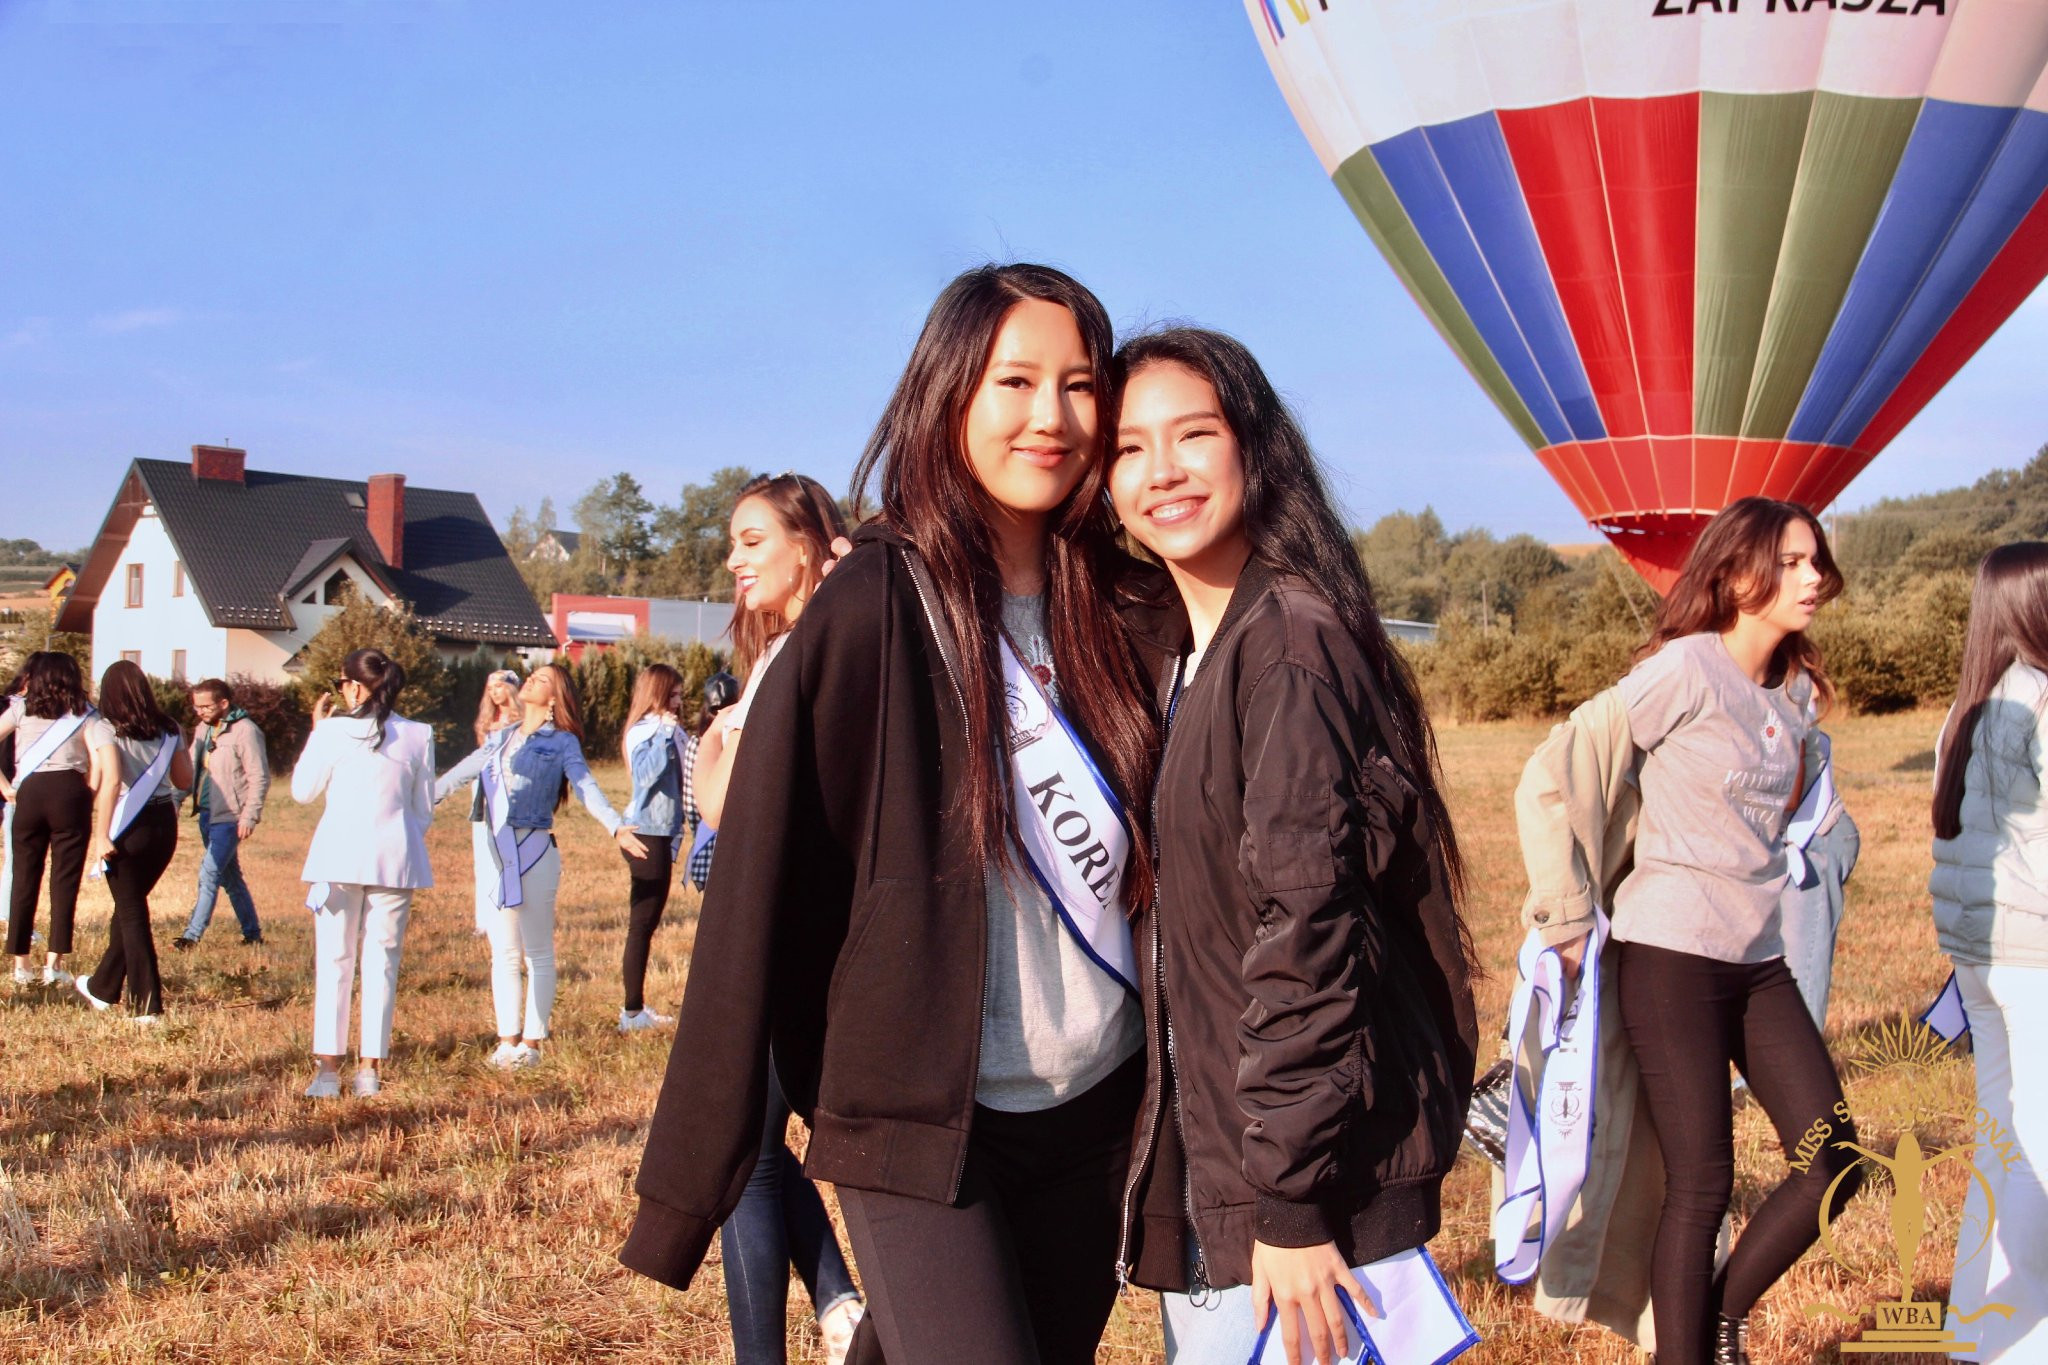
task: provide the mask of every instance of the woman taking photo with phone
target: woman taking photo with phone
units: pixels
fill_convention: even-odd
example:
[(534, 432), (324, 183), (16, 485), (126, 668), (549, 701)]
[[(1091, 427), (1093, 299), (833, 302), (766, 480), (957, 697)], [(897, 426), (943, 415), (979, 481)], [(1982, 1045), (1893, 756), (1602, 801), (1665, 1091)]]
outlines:
[(441, 777), (433, 788), (436, 804), (468, 782), (480, 781), (492, 838), (494, 910), (487, 926), (492, 954), (492, 992), (499, 1044), (489, 1059), (494, 1068), (519, 1069), (539, 1064), (556, 994), (554, 943), (556, 902), (562, 861), (552, 833), (555, 811), (575, 788), (585, 808), (630, 856), (645, 856), (646, 845), (622, 824), (590, 772), (581, 747), (581, 707), (572, 681), (559, 665), (547, 664), (534, 671), (520, 688), (521, 723), (495, 731), (490, 741)]
[(1160, 698), (1167, 729), (1153, 806), (1159, 860), (1157, 895), (1138, 936), (1151, 1059), (1127, 1188), (1122, 1266), (1137, 1282), (1163, 1289), (1168, 1359), (1179, 1365), (1239, 1365), (1255, 1356), (1269, 1317), (1290, 1361), (1336, 1361), (1352, 1335), (1340, 1294), (1365, 1318), (1376, 1312), (1349, 1269), (1424, 1245), (1441, 1224), (1440, 1185), (1457, 1157), (1476, 1048), (1470, 944), (1456, 904), (1462, 867), (1439, 783), (1432, 730), (1303, 435), (1248, 350), (1220, 333), (1179, 327), (1134, 339), (1117, 354), (1120, 401), (1109, 487), (1124, 528), (1166, 565), (1185, 609), (1187, 634), (1168, 664)]
[(14, 959), (13, 980), (22, 986), (36, 980), (30, 957), (34, 921), (47, 866), (50, 906), (46, 956), (39, 975), (43, 985), (68, 984), (74, 979), (60, 964), (73, 948), (76, 905), (85, 869), (104, 850), (89, 847), (103, 822), (96, 818), (95, 801), (111, 802), (119, 771), (114, 731), (89, 702), (78, 663), (69, 654), (41, 651), (30, 654), (22, 667), (26, 683), (21, 695), (0, 711), (0, 737), (16, 736), (16, 765), (13, 779), (0, 779), (0, 793), (13, 805), (12, 844), (13, 862), (7, 948)]
[(433, 808), (434, 742), (432, 728), (393, 714), (396, 700), (406, 683), (405, 669), (376, 648), (365, 648), (348, 654), (332, 689), (314, 703), (313, 729), (292, 776), (292, 798), (303, 805), (325, 797), (324, 809), (309, 848), (301, 879), (313, 884), (307, 903), (314, 915), (316, 961), (313, 1042), (317, 1071), (304, 1093), (311, 1098), (337, 1097), (358, 960), (362, 978), (359, 1065), (351, 1086), (356, 1097), (374, 1096), (381, 1087), (381, 1065), (388, 1056), (402, 945), (414, 892), (434, 885), (425, 839)]
[(769, 1053), (795, 1110), (811, 1124), (806, 1173), (836, 1185), (870, 1303), (860, 1336), (875, 1335), (892, 1365), (1090, 1363), (1113, 1301), (1117, 1199), (1143, 1067), (1126, 915), (1149, 891), (1143, 810), (1156, 738), (1141, 670), (1107, 597), (1123, 565), (1104, 498), (1098, 396), (1104, 391), (1111, 332), (1100, 303), (1067, 275), (1016, 264), (970, 270), (940, 294), (859, 467), (856, 487), (879, 473), (882, 511), (812, 600), (749, 706), (746, 739), (724, 796), (719, 847), (670, 1063), (639, 1178), (640, 1211), (621, 1259), (665, 1284), (687, 1285), (755, 1160)]
[(109, 1010), (127, 995), (132, 1023), (154, 1023), (162, 1011), (161, 981), (150, 919), (149, 895), (169, 865), (177, 844), (177, 809), (181, 793), (192, 786), (193, 769), (178, 725), (163, 711), (139, 665), (120, 659), (106, 670), (99, 685), (100, 712), (111, 727), (119, 766), (114, 800), (96, 803), (96, 845), (104, 849), (105, 879), (113, 901), (108, 946), (92, 976), (75, 980), (77, 992), (96, 1010)]
[[(2013, 1306), (2011, 1315), (1982, 1317), (1967, 1328), (1981, 1362), (2048, 1359), (2048, 1072), (2034, 1048), (2048, 1033), (2048, 867), (2037, 854), (2048, 828), (2042, 797), (2044, 754), (2043, 715), (2048, 709), (2048, 543), (2022, 542), (1994, 548), (1979, 565), (1959, 674), (1958, 694), (1941, 731), (1933, 805), (1933, 912), (1941, 949), (1951, 958), (1972, 1040), (1979, 1111), (2010, 1137), (2009, 1145), (1980, 1144), (1973, 1158), (1981, 1179), (1970, 1182), (1950, 1300), (1969, 1309), (1994, 1300)], [(1988, 1245), (1968, 1230), (1988, 1228)]]

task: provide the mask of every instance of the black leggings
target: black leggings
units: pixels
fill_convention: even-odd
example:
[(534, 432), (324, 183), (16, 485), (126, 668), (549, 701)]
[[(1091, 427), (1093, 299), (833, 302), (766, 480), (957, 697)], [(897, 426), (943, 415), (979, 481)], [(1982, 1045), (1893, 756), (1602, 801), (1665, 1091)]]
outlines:
[(653, 934), (659, 925), (669, 897), (673, 866), (671, 842), (667, 835), (642, 836), (648, 856), (639, 859), (623, 852), (631, 880), (630, 912), (623, 957), (623, 1008), (630, 1014), (644, 1008), (644, 982)]
[(37, 771), (19, 785), (13, 820), (13, 885), (7, 937), (7, 953), (18, 957), (28, 954), (46, 863), (49, 869), (50, 919), (47, 950), (62, 955), (72, 951), (75, 912), (91, 831), (93, 795), (84, 774), (70, 770)]
[[(1832, 1060), (1783, 959), (1738, 965), (1636, 943), (1616, 944), (1620, 1017), (1637, 1062), (1666, 1169), (1666, 1187), (1650, 1269), (1659, 1365), (1689, 1365), (1709, 1359), (1712, 1316), (1746, 1317), (1759, 1299), (1818, 1238), (1818, 1214), (1829, 1184), (1858, 1159), (1834, 1144), (1857, 1140)], [(1748, 1220), (1718, 1281), (1713, 1266), (1718, 1229), (1731, 1201), (1734, 1170), (1731, 1090), (1728, 1069), (1732, 1061), (1771, 1120), (1792, 1170)], [(1861, 1183), (1855, 1169), (1836, 1186), (1830, 1222)]]
[(149, 896), (174, 856), (177, 840), (177, 809), (171, 801), (151, 801), (115, 844), (116, 855), (108, 861), (106, 879), (113, 901), (108, 947), (87, 984), (95, 999), (118, 1004), (125, 985), (131, 1010), (137, 1015), (160, 1014), (162, 1005), (158, 960), (151, 930)]
[(975, 1107), (959, 1196), (952, 1205), (843, 1187), (838, 1192), (869, 1305), (852, 1360), (864, 1363), (885, 1357), (889, 1365), (1090, 1365), (1114, 1303), (1118, 1207), (1143, 1073), (1142, 1053), (1085, 1093), (1047, 1111), (1017, 1113)]

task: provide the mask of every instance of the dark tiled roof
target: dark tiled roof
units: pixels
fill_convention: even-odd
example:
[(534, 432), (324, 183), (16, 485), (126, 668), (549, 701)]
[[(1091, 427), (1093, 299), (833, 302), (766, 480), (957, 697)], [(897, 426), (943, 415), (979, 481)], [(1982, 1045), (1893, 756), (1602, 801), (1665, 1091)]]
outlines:
[[(288, 629), (293, 624), (282, 595), (288, 584), (336, 558), (341, 542), (368, 571), (411, 605), (423, 626), (438, 637), (495, 644), (553, 646), (556, 638), (473, 493), (406, 486), (403, 568), (387, 566), (369, 531), (364, 511), (367, 483), (248, 470), (244, 482), (195, 478), (188, 462), (138, 459), (132, 469), (154, 505), (214, 626), (270, 630)], [(102, 537), (116, 524), (112, 513)]]

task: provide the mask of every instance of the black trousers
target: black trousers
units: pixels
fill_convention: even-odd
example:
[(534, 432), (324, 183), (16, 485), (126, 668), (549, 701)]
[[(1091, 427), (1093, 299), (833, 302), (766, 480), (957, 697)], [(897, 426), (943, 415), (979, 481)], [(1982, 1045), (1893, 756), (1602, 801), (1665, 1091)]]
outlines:
[[(1666, 1169), (1666, 1187), (1651, 1266), (1652, 1303), (1659, 1365), (1690, 1365), (1710, 1359), (1713, 1314), (1742, 1317), (1818, 1238), (1820, 1207), (1831, 1183), (1846, 1170), (1827, 1214), (1831, 1222), (1861, 1183), (1855, 1155), (1834, 1145), (1857, 1140), (1834, 1065), (1784, 960), (1738, 965), (1636, 943), (1617, 943), (1618, 996), (1623, 1027), (1636, 1057)], [(1738, 1068), (1771, 1120), (1792, 1170), (1748, 1220), (1719, 1279), (1714, 1275), (1714, 1244), (1732, 1196), (1734, 1171), (1730, 1062)]]
[(865, 1363), (885, 1357), (889, 1365), (1091, 1365), (1116, 1296), (1115, 1265), (1120, 1200), (1144, 1066), (1142, 1052), (1084, 1094), (1050, 1110), (1017, 1114), (976, 1106), (958, 1199), (951, 1205), (844, 1187), (837, 1190), (869, 1305), (852, 1358)]
[(151, 801), (115, 843), (115, 856), (108, 860), (106, 879), (113, 901), (108, 946), (87, 984), (95, 999), (118, 1004), (125, 987), (132, 1013), (152, 1016), (162, 1011), (161, 982), (151, 926), (149, 896), (171, 861), (177, 844), (177, 809), (171, 801)]
[(647, 855), (641, 859), (622, 852), (630, 874), (630, 910), (622, 965), (624, 1008), (629, 1014), (644, 1008), (644, 985), (652, 938), (660, 923), (669, 897), (674, 862), (668, 836), (644, 836)]
[(47, 863), (51, 908), (47, 950), (61, 955), (72, 951), (76, 906), (91, 834), (92, 794), (85, 775), (71, 770), (37, 771), (17, 787), (18, 798), (13, 818), (13, 884), (7, 936), (7, 953), (18, 957), (29, 953), (37, 906)]

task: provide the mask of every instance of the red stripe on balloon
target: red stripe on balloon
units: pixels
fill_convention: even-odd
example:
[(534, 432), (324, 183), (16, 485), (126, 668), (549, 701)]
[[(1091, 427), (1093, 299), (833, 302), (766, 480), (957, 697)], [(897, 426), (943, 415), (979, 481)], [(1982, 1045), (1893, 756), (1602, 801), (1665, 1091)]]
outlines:
[(1739, 462), (1736, 437), (1698, 436), (1694, 438), (1694, 483), (1701, 500), (1696, 506), (1700, 508), (1720, 508), (1730, 501)]
[(1646, 430), (1607, 208), (1600, 152), (1589, 98), (1541, 108), (1497, 111), (1497, 118), (1556, 292), (1609, 437), (1640, 437)]
[[(1699, 95), (1689, 93), (1648, 99), (1594, 99), (1592, 109), (1605, 178), (1613, 244), (1619, 268), (1642, 406), (1650, 434), (1673, 437), (1693, 431), (1693, 368), (1699, 120)], [(1673, 482), (1668, 461), (1658, 458), (1660, 488), (1670, 505), (1699, 506), (1699, 489), (1694, 487), (1689, 463), (1684, 482)]]
[(2048, 271), (2048, 195), (2041, 197), (1904, 378), (1852, 444), (1872, 456), (1881, 451), (1981, 347), (2004, 321), (2023, 303)]

